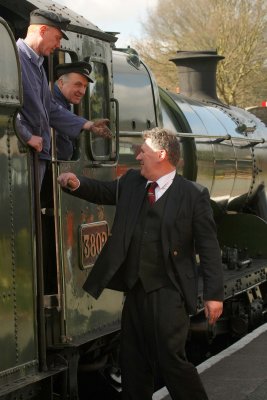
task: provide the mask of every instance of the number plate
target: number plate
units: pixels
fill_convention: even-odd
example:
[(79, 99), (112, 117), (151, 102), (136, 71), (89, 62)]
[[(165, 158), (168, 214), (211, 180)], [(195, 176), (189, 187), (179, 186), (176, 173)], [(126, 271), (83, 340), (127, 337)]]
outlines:
[(93, 266), (105, 243), (108, 237), (108, 224), (105, 220), (100, 222), (98, 222), (87, 224), (81, 225), (80, 230), (80, 238), (81, 260), (81, 268), (85, 269), (89, 268)]

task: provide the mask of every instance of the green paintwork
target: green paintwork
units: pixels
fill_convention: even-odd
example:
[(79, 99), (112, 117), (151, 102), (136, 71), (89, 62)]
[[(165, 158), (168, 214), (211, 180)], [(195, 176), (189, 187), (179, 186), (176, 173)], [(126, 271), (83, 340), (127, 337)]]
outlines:
[(5, 22), (1, 19), (0, 24), (1, 47), (0, 60), (1, 79), (0, 84), (0, 163), (1, 167), (0, 216), (0, 312), (0, 384), (7, 380), (6, 370), (13, 370), (9, 377), (13, 374), (19, 377), (25, 374), (25, 365), (37, 366), (38, 351), (37, 346), (35, 308), (35, 281), (33, 247), (33, 236), (31, 194), (29, 187), (29, 181), (28, 154), (16, 136), (13, 127), (13, 116), (22, 103), (20, 75), (20, 69), (17, 58), (16, 45)]

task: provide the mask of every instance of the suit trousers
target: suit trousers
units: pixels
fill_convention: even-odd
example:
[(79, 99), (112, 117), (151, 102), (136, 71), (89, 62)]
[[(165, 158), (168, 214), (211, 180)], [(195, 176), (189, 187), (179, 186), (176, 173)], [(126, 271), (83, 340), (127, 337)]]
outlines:
[(145, 292), (140, 281), (127, 293), (122, 314), (121, 359), (122, 381), (122, 400), (151, 400), (154, 390), (154, 377), (160, 374), (173, 400), (207, 400), (208, 398), (195, 367), (186, 360), (185, 347), (189, 325), (189, 317), (186, 311), (180, 294), (174, 286), (164, 287), (149, 293)]

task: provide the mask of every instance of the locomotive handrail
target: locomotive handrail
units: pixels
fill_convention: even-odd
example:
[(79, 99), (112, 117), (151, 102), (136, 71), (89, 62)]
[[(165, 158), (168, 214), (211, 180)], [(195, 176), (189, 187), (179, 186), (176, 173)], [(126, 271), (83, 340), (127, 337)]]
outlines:
[(263, 139), (256, 140), (258, 139), (254, 139), (250, 140), (249, 138), (249, 143), (248, 143), (244, 145), (238, 145), (234, 147), (236, 147), (245, 149), (243, 148), (246, 148), (253, 147), (259, 144), (262, 144), (266, 142), (265, 139), (261, 138)]
[[(216, 135), (207, 135), (192, 133), (185, 133), (179, 132), (175, 135), (179, 137), (192, 138), (209, 138), (220, 139), (221, 141), (226, 140), (228, 140), (232, 138), (231, 135), (227, 134), (226, 136)], [(126, 132), (121, 131), (120, 134), (120, 136), (127, 137), (131, 137), (133, 136), (138, 137), (142, 137), (142, 132)]]
[(39, 177), (38, 158), (38, 154), (36, 151), (32, 151), (33, 168), (34, 188), (34, 200), (35, 222), (35, 229), (36, 251), (36, 267), (37, 275), (36, 273), (37, 295), (37, 304), (38, 336), (39, 358), (40, 367), (42, 371), (47, 371), (46, 348), (45, 318), (44, 311), (44, 282), (43, 278), (44, 274), (43, 265), (43, 260), (42, 253), (43, 255), (42, 236), (42, 226), (40, 208), (41, 210), (40, 195), (40, 182)]
[[(187, 133), (177, 133), (176, 136), (183, 138), (204, 138), (202, 139), (208, 138), (209, 140), (207, 142), (208, 143), (219, 143), (226, 140), (230, 140), (232, 138), (231, 135), (228, 134), (224, 136), (212, 135), (203, 135)], [(210, 140), (211, 139), (213, 139), (215, 140)]]
[(118, 163), (119, 155), (119, 139), (120, 135), (119, 126), (119, 101), (115, 98), (110, 98), (110, 102), (116, 103), (115, 104), (115, 141), (116, 145), (115, 150), (115, 156), (109, 160), (113, 162), (111, 163), (107, 162), (103, 163), (102, 161), (98, 160), (93, 160), (91, 164), (95, 167), (113, 167)]
[[(175, 135), (180, 138), (203, 139), (208, 139), (205, 143), (213, 144), (220, 143), (224, 141), (233, 139), (237, 139), (241, 142), (246, 142), (246, 144), (238, 146), (238, 145), (235, 147), (243, 148), (250, 147), (254, 146), (258, 144), (262, 144), (266, 142), (264, 138), (258, 139), (252, 139), (248, 137), (240, 136), (233, 136), (229, 134), (225, 135), (226, 136), (217, 135), (213, 135), (190, 133), (185, 133), (179, 132)], [(142, 137), (142, 132), (135, 133), (129, 132), (121, 132), (120, 136), (127, 137), (131, 137), (133, 136), (138, 137)]]
[(265, 139), (263, 138), (257, 139), (253, 139), (246, 137), (240, 137), (232, 136), (229, 134), (225, 136), (209, 135), (202, 135), (186, 133), (177, 133), (176, 135), (182, 138), (210, 138), (208, 139), (214, 138), (214, 140), (209, 140), (205, 143), (219, 143), (226, 140), (235, 139), (246, 142), (246, 144), (245, 145), (235, 146), (242, 148), (256, 146), (254, 145), (265, 143)]
[(115, 151), (116, 151), (115, 157), (111, 159), (116, 163), (117, 161), (118, 163), (119, 153), (119, 102), (116, 98), (112, 98), (111, 97), (110, 102), (113, 102), (115, 105), (115, 127), (116, 131), (115, 133), (116, 147)]

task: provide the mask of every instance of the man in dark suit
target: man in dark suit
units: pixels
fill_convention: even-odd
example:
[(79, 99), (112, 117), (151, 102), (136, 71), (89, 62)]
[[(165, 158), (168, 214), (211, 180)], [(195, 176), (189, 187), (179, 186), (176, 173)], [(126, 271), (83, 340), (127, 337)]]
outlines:
[[(74, 195), (94, 203), (115, 205), (118, 198), (116, 213), (111, 233), (84, 285), (84, 289), (97, 299), (105, 287), (127, 292), (122, 314), (121, 362), (123, 399), (128, 400), (151, 400), (154, 388), (154, 376), (159, 371), (163, 378), (172, 398), (176, 400), (203, 400), (208, 398), (194, 366), (186, 360), (185, 347), (189, 324), (189, 314), (196, 312), (198, 268), (202, 268), (205, 314), (210, 324), (214, 324), (221, 314), (223, 306), (223, 283), (221, 257), (207, 189), (178, 175), (176, 169), (180, 154), (179, 143), (175, 135), (168, 130), (157, 128), (144, 132), (144, 141), (136, 158), (140, 161), (140, 171), (130, 170), (117, 182), (103, 182), (83, 177), (77, 178), (73, 173), (66, 173), (59, 176), (58, 180), (62, 187), (69, 191)], [(195, 252), (199, 253), (200, 267), (196, 265)], [(151, 188), (150, 182), (156, 182), (155, 193)]]

